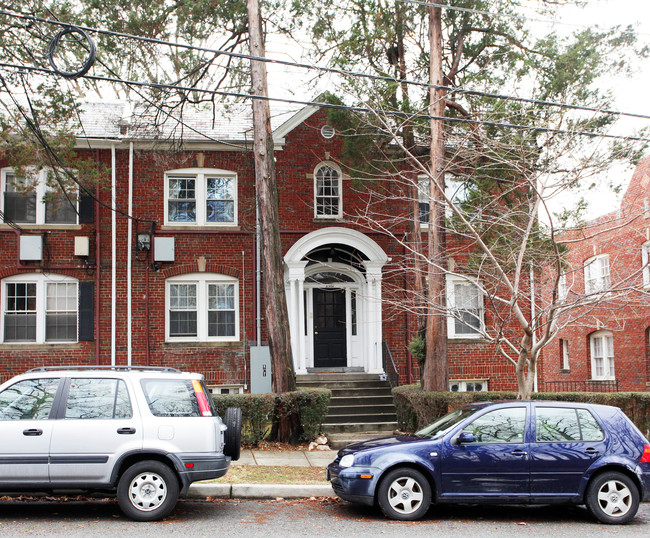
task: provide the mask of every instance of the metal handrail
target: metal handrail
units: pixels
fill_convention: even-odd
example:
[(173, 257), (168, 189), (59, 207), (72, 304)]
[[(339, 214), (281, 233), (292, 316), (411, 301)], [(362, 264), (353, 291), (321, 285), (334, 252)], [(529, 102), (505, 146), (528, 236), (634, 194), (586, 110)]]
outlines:
[(399, 374), (391, 353), (386, 341), (382, 341), (382, 359), (384, 371), (385, 371), (389, 381), (391, 387), (399, 386)]
[(565, 380), (548, 381), (544, 382), (544, 387), (547, 392), (619, 392), (619, 379), (614, 379), (612, 380), (601, 380), (563, 381)]

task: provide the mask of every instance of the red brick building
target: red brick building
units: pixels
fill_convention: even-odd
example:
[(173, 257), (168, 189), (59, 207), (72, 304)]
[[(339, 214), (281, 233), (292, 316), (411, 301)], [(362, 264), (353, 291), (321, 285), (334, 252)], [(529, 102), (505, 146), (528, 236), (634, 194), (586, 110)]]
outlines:
[(645, 158), (637, 166), (619, 209), (588, 223), (584, 228), (566, 234), (562, 239), (568, 247), (566, 272), (563, 276), (561, 291), (566, 302), (578, 301), (583, 305), (571, 313), (573, 319), (546, 348), (540, 374), (545, 383), (541, 386), (561, 390), (606, 390), (641, 391), (650, 390), (650, 267), (650, 158)]
[[(82, 193), (79, 202), (55, 205), (45, 186), (46, 170), (33, 172), (34, 189), (20, 188), (27, 180), (10, 167), (6, 154), (0, 158), (3, 222), (0, 226), (0, 374), (4, 378), (33, 367), (56, 364), (172, 366), (204, 373), (211, 385), (245, 391), (250, 385), (250, 350), (266, 345), (260, 281), (265, 277), (257, 269), (256, 212), (250, 117), (246, 110), (213, 116), (211, 112), (186, 111), (182, 122), (168, 118), (158, 125), (136, 121), (131, 107), (120, 102), (86, 105), (77, 150), (78, 156), (104, 165), (102, 184)], [(387, 349), (398, 369), (400, 383), (417, 381), (417, 365), (406, 349), (417, 328), (409, 316), (384, 298), (385, 290), (410, 289), (412, 274), (397, 269), (395, 261), (404, 257), (403, 247), (380, 230), (371, 230), (348, 217), (363, 211), (373, 190), (355, 188), (339, 164), (343, 146), (342, 137), (327, 125), (327, 113), (313, 107), (273, 120), (286, 286), (295, 369), (298, 375), (319, 368), (386, 374)], [(452, 390), (515, 389), (514, 366), (499, 356), (479, 331), (491, 323), (491, 313), (476, 288), (467, 280), (448, 277), (450, 307), (467, 309), (468, 326), (448, 320)], [(375, 210), (392, 215), (408, 214), (400, 183), (383, 182), (388, 199)], [(464, 306), (450, 304), (462, 295)], [(399, 225), (408, 233), (406, 218)]]

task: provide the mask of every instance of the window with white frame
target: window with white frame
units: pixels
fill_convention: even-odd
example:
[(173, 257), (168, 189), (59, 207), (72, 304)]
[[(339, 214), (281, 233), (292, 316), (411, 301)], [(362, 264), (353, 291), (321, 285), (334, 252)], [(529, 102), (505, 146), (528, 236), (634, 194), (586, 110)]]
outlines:
[[(431, 196), (430, 187), (430, 178), (427, 176), (418, 176), (418, 190), (419, 212), (420, 222), (423, 226), (427, 227), (429, 223), (430, 205)], [(464, 182), (450, 174), (445, 175), (445, 193), (446, 197), (456, 204), (462, 203), (467, 195), (466, 186)], [(451, 208), (447, 203), (445, 211), (446, 217), (451, 217), (453, 212)]]
[(449, 392), (471, 392), (488, 391), (488, 381), (484, 379), (481, 380), (465, 380), (461, 381), (455, 380), (451, 380), (449, 383)]
[(606, 380), (615, 379), (613, 335), (607, 331), (599, 331), (590, 336), (591, 365), (592, 379), (599, 380)]
[(6, 343), (41, 343), (76, 342), (78, 338), (78, 280), (60, 275), (44, 274), (22, 274), (2, 279), (2, 341)]
[(560, 342), (561, 364), (561, 370), (570, 370), (569, 359), (569, 340), (561, 337)]
[(643, 284), (646, 288), (650, 287), (650, 242), (647, 242), (642, 245), (642, 260), (643, 280)]
[(478, 286), (470, 280), (456, 276), (448, 275), (447, 280), (447, 292), (448, 314), (447, 326), (449, 338), (473, 338), (480, 337), (484, 324), (483, 296)]
[(195, 273), (166, 279), (166, 312), (167, 340), (172, 341), (237, 341), (239, 337), (239, 317), (238, 282), (235, 278), (213, 273)]
[(237, 225), (237, 174), (229, 171), (216, 169), (182, 169), (165, 172), (165, 220), (166, 224), (224, 226)]
[(340, 218), (342, 215), (342, 174), (339, 168), (332, 163), (320, 163), (316, 168), (314, 172), (314, 206), (316, 218)]
[(585, 294), (592, 294), (602, 292), (608, 290), (610, 287), (610, 272), (609, 255), (600, 255), (589, 259), (585, 264), (584, 275), (585, 273)]
[(77, 191), (64, 192), (59, 188), (55, 189), (48, 186), (48, 174), (54, 173), (50, 170), (44, 169), (39, 171), (33, 170), (28, 170), (25, 175), (20, 175), (10, 168), (4, 168), (1, 172), (1, 186), (2, 190), (1, 209), (4, 216), (4, 221), (22, 224), (78, 224), (78, 208)]

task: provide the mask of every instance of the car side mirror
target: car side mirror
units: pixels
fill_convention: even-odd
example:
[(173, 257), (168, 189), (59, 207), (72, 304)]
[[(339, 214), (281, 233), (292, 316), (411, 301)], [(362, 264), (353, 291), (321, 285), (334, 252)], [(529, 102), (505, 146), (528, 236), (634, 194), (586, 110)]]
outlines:
[(456, 444), (462, 445), (460, 444), (474, 443), (474, 437), (472, 433), (464, 431), (463, 431), (457, 436), (456, 440)]

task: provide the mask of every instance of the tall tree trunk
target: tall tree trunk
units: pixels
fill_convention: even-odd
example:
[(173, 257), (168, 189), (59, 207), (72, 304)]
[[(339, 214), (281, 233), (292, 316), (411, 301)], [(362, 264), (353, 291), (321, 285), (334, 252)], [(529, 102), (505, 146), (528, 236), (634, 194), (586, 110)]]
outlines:
[[(251, 60), (252, 91), (253, 95), (254, 152), (256, 187), (261, 243), (265, 306), (265, 315), (272, 365), (272, 383), (274, 392), (278, 393), (295, 390), (295, 379), (291, 349), (287, 306), (284, 283), (284, 272), (279, 225), (278, 195), (274, 159), (274, 146), (272, 136), (269, 105), (266, 99), (268, 95), (266, 67), (262, 61)], [(247, 5), (249, 20), (250, 48), (252, 56), (263, 57), (265, 52), (259, 4), (258, 0), (248, 0)]]
[(440, 7), (430, 6), (430, 81), (431, 82), (429, 112), (431, 116), (430, 125), (431, 138), (430, 151), (431, 180), (430, 185), (430, 209), (428, 239), (429, 266), (428, 271), (428, 294), (429, 312), (426, 329), (426, 356), (422, 378), (422, 388), (426, 391), (448, 391), (448, 374), (445, 277), (445, 220), (444, 181), (445, 164), (444, 141), (444, 122), (440, 119), (433, 119), (443, 117), (445, 109), (445, 94), (439, 87), (443, 84), (441, 43), (442, 39)]
[[(424, 280), (424, 264), (421, 257), (422, 249), (422, 239), (420, 213), (418, 174), (419, 164), (415, 157), (415, 143), (414, 128), (412, 122), (405, 122), (402, 133), (404, 144), (406, 149), (405, 160), (407, 164), (407, 197), (409, 201), (409, 219), (410, 247), (412, 252), (413, 268), (413, 293), (416, 316), (416, 329), (418, 335), (425, 324), (426, 306)], [(410, 112), (409, 84), (407, 82), (407, 71), (404, 41), (403, 5), (398, 2), (396, 6), (397, 49), (399, 61), (398, 70), (403, 108), (403, 112)], [(412, 366), (411, 364), (407, 374), (407, 382), (412, 383)]]

